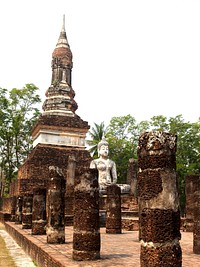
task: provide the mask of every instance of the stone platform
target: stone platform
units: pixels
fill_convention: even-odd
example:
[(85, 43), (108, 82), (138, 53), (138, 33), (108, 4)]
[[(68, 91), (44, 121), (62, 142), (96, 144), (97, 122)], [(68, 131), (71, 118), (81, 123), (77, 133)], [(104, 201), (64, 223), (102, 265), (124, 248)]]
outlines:
[[(138, 231), (123, 231), (122, 234), (105, 234), (105, 228), (101, 228), (101, 260), (78, 262), (72, 260), (72, 247), (73, 227), (67, 226), (65, 230), (66, 238), (66, 243), (58, 245), (48, 244), (46, 242), (46, 235), (36, 236), (38, 235), (31, 235), (31, 230), (22, 229), (22, 225), (17, 225), (12, 222), (5, 222), (5, 226), (7, 231), (17, 242), (33, 260), (37, 263), (39, 267), (64, 267), (68, 266), (81, 267), (111, 267), (115, 266), (138, 267), (140, 266), (140, 244), (138, 240)], [(183, 262), (182, 267), (200, 267), (200, 255), (193, 254), (193, 234), (190, 232), (182, 232), (181, 246), (183, 255)]]

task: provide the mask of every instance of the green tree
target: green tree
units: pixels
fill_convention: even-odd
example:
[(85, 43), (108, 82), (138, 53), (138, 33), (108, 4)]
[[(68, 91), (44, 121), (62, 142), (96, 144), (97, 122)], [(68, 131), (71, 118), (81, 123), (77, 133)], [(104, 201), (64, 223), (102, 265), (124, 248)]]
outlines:
[(138, 130), (135, 118), (133, 117), (129, 114), (129, 115), (118, 117), (113, 117), (110, 122), (107, 133), (106, 138), (109, 143), (109, 157), (114, 161), (115, 161), (117, 168), (118, 179), (118, 183), (122, 183), (126, 182), (127, 178), (127, 174), (128, 162), (130, 158), (136, 158), (137, 148), (137, 144), (135, 136), (138, 136)]
[(94, 124), (94, 128), (93, 126), (89, 132), (89, 135), (91, 139), (89, 139), (88, 138), (87, 143), (90, 147), (89, 150), (91, 154), (92, 154), (94, 158), (96, 158), (98, 157), (98, 153), (97, 146), (100, 141), (101, 141), (103, 136), (106, 136), (107, 129), (103, 121), (99, 125), (95, 123)]
[[(16, 177), (17, 171), (19, 166), (27, 156), (30, 151), (32, 147), (31, 131), (32, 127), (39, 115), (39, 110), (36, 106), (42, 101), (37, 93), (38, 89), (35, 85), (31, 84), (26, 84), (22, 89), (18, 89), (14, 88), (9, 91), (5, 89), (0, 88), (0, 125), (1, 129), (0, 134), (0, 148), (1, 156), (0, 154), (1, 180), (1, 194), (8, 193), (8, 188), (11, 181)], [(2, 191), (2, 187), (4, 188)]]
[(157, 116), (153, 116), (150, 121), (149, 124), (149, 128), (150, 126), (151, 130), (161, 131), (165, 131), (168, 132), (169, 130), (169, 125), (167, 119), (168, 118), (161, 115)]

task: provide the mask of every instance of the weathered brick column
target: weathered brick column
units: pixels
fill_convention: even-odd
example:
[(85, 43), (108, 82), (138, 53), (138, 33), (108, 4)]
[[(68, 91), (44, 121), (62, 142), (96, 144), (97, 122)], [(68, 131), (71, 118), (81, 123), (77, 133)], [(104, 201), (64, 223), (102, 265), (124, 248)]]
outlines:
[(176, 168), (176, 144), (177, 140), (176, 136), (168, 133), (155, 131), (156, 132), (147, 132), (140, 135), (138, 149), (138, 194), (140, 206), (141, 247), (140, 260), (141, 267), (170, 267), (178, 267), (182, 266), (182, 253), (179, 241), (181, 237), (180, 232), (180, 217), (179, 198), (177, 185)]
[(112, 184), (107, 187), (107, 193), (106, 212), (106, 233), (115, 234), (120, 234), (121, 232), (121, 191), (120, 187), (115, 184)]
[(128, 165), (127, 180), (127, 184), (131, 185), (130, 186), (130, 195), (134, 195), (132, 196), (137, 197), (137, 175), (138, 167), (138, 163), (136, 159), (130, 158), (132, 159), (129, 159)]
[(193, 232), (194, 220), (194, 194), (197, 189), (198, 179), (199, 181), (199, 176), (197, 175), (189, 175), (185, 177), (185, 184), (186, 202), (186, 212), (185, 227), (185, 231), (189, 232)]
[(37, 188), (33, 190), (33, 199), (32, 218), (32, 234), (35, 235), (42, 235), (46, 234), (46, 232), (45, 227), (47, 222), (46, 221), (46, 189), (43, 189)]
[(196, 189), (193, 196), (194, 198), (194, 212), (193, 216), (194, 220), (193, 231), (193, 252), (196, 254), (200, 254), (200, 176), (198, 176), (198, 178), (196, 180), (196, 184), (195, 189)]
[(64, 176), (61, 169), (57, 167), (53, 166), (49, 166), (49, 178), (48, 183), (47, 200), (48, 214), (46, 230), (47, 238), (47, 243), (58, 244), (66, 243), (65, 242), (65, 224), (64, 207), (65, 181)]
[(95, 169), (85, 169), (82, 174), (77, 171), (75, 176), (74, 201), (74, 222), (73, 245), (73, 260), (94, 260), (100, 258), (100, 239), (99, 216), (99, 199), (98, 176), (98, 171)]
[(75, 176), (76, 160), (74, 155), (70, 155), (68, 159), (67, 173), (66, 182), (65, 202), (65, 216), (66, 214), (65, 220), (65, 224), (68, 225), (73, 225), (73, 216), (74, 212), (73, 212), (74, 194), (74, 180)]
[(16, 208), (17, 203), (17, 199), (16, 196), (13, 196), (11, 202), (11, 222), (15, 222)]
[(31, 194), (27, 194), (23, 196), (23, 200), (22, 215), (22, 229), (31, 229), (32, 227), (32, 209), (33, 199), (33, 195)]
[(22, 222), (22, 212), (23, 198), (22, 196), (18, 196), (16, 201), (16, 205), (15, 220), (15, 224), (21, 224)]

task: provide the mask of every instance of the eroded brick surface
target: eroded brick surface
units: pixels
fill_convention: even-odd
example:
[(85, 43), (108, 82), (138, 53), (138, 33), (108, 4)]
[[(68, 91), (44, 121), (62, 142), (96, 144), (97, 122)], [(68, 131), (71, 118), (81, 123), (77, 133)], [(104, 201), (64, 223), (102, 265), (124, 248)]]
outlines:
[(176, 136), (168, 133), (154, 131), (156, 132), (147, 132), (142, 134), (139, 139), (138, 152), (138, 187), (139, 209), (139, 219), (140, 225), (139, 238), (141, 241), (141, 250), (140, 259), (141, 267), (161, 267), (165, 266), (182, 267), (182, 252), (179, 241), (181, 237), (180, 230), (180, 217), (179, 200), (177, 184), (176, 169)]
[(64, 205), (65, 203), (64, 199), (65, 191), (65, 179), (63, 174), (62, 169), (60, 169), (55, 166), (50, 166), (49, 169), (48, 189), (47, 192), (47, 200), (48, 214), (46, 230), (47, 238), (47, 243), (58, 244), (66, 243), (65, 242), (65, 215), (64, 213), (65, 209)]
[(98, 174), (96, 169), (86, 169), (81, 172), (77, 171), (75, 179), (74, 198), (74, 222), (73, 245), (73, 260), (92, 260), (100, 258), (100, 238), (99, 215), (99, 197), (98, 178)]
[(150, 209), (143, 209), (141, 212), (141, 237), (144, 242), (152, 242), (150, 241), (157, 243), (172, 242), (173, 240), (177, 238), (181, 238), (180, 229), (180, 213), (178, 210), (177, 212), (172, 210)]
[(185, 231), (191, 232), (193, 231), (194, 221), (194, 212), (195, 202), (194, 195), (196, 191), (200, 190), (199, 187), (199, 183), (200, 178), (199, 175), (189, 175), (185, 177), (185, 184), (186, 202), (186, 211), (185, 209), (186, 217), (184, 227), (185, 227)]
[(182, 265), (182, 252), (181, 248), (179, 244), (173, 244), (170, 246), (164, 246), (153, 248), (155, 247), (141, 247), (140, 262), (140, 266), (151, 267), (181, 267)]
[(42, 189), (38, 188), (33, 190), (33, 198), (32, 217), (32, 234), (35, 235), (41, 235), (46, 234), (46, 232), (45, 227), (47, 222), (46, 221), (46, 189)]
[(33, 199), (33, 195), (31, 194), (27, 194), (23, 196), (23, 200), (22, 215), (22, 228), (25, 229), (31, 229), (32, 227), (32, 209)]
[(106, 215), (106, 233), (116, 234), (120, 234), (121, 232), (121, 189), (116, 184), (112, 184), (107, 187), (107, 196)]
[(199, 178), (196, 188), (196, 192), (194, 194), (194, 217), (193, 234), (193, 252), (196, 254), (200, 254), (200, 180)]

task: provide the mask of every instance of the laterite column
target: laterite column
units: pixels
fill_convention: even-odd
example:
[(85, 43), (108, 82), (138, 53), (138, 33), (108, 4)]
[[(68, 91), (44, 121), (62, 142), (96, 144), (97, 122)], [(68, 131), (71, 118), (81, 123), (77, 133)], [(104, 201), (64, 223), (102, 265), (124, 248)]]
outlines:
[(73, 225), (73, 216), (74, 212), (73, 211), (74, 193), (74, 181), (76, 165), (76, 160), (74, 156), (72, 154), (68, 159), (67, 173), (66, 182), (65, 202), (65, 223), (67, 226), (72, 225)]
[(18, 196), (16, 201), (16, 205), (15, 220), (15, 224), (22, 224), (22, 209), (23, 201), (23, 197), (19, 196)]
[(177, 185), (176, 168), (176, 150), (177, 136), (168, 133), (155, 131), (143, 133), (139, 138), (138, 151), (138, 192), (140, 212), (140, 237), (141, 241), (140, 262), (141, 267), (182, 267), (182, 253), (179, 241), (181, 237), (180, 230), (180, 215), (179, 198)]
[(193, 252), (196, 254), (200, 254), (200, 176), (197, 176), (196, 178), (195, 191), (193, 196), (194, 200), (194, 212), (193, 216), (194, 220), (193, 231)]
[(88, 260), (94, 260), (100, 258), (100, 238), (99, 215), (99, 199), (98, 176), (98, 171), (95, 169), (87, 169), (82, 173), (76, 173), (75, 177), (74, 200), (74, 222), (73, 245), (73, 259), (81, 261)]
[(11, 206), (11, 222), (15, 222), (16, 208), (17, 200), (16, 196), (14, 196), (12, 197)]
[(186, 217), (184, 227), (185, 225), (185, 231), (189, 232), (193, 232), (194, 222), (194, 194), (197, 189), (197, 185), (199, 180), (199, 176), (197, 175), (189, 175), (185, 177), (185, 185), (186, 203), (185, 211), (186, 213)]
[(132, 196), (137, 197), (137, 178), (138, 164), (137, 160), (136, 160), (132, 158), (130, 160), (129, 158), (128, 167), (127, 180), (127, 184), (131, 185), (130, 186), (130, 195), (134, 195)]
[(33, 190), (33, 200), (32, 219), (32, 234), (35, 235), (45, 235), (46, 233), (45, 227), (47, 222), (46, 221), (46, 189), (42, 189), (38, 188)]
[(121, 234), (121, 191), (120, 187), (115, 184), (114, 184), (107, 186), (107, 193), (106, 212), (106, 233), (115, 234)]
[(65, 224), (64, 207), (65, 207), (64, 203), (65, 185), (65, 181), (64, 176), (61, 169), (57, 167), (53, 166), (49, 166), (49, 171), (48, 190), (47, 197), (48, 216), (47, 221), (48, 221), (46, 229), (47, 239), (47, 243), (56, 244), (60, 244), (65, 243)]
[(32, 227), (32, 208), (33, 198), (32, 194), (27, 194), (23, 196), (23, 200), (22, 215), (22, 229), (31, 229)]

